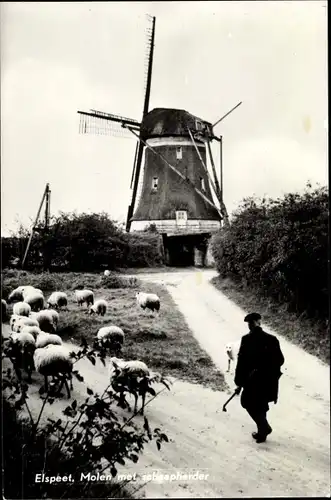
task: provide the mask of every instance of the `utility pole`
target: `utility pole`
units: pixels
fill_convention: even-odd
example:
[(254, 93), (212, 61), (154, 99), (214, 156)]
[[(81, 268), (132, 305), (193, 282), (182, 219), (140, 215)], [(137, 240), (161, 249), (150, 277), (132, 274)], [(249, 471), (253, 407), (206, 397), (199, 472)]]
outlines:
[(49, 226), (50, 212), (50, 195), (49, 184), (47, 183), (43, 194), (41, 202), (39, 206), (35, 220), (31, 229), (31, 231), (25, 252), (22, 262), (22, 269), (24, 268), (24, 264), (25, 264), (28, 253), (31, 243), (34, 231), (38, 222), (44, 201), (46, 200), (45, 215), (45, 229), (47, 230)]
[(49, 229), (50, 223), (50, 197), (51, 193), (48, 182), (46, 186), (45, 209), (45, 223), (44, 227), (43, 250), (43, 257), (44, 271), (49, 271), (50, 265), (50, 251), (49, 246), (50, 242), (48, 240)]
[(51, 192), (49, 188), (49, 183), (47, 183), (46, 186), (46, 194), (45, 213), (45, 229), (46, 231), (49, 229), (50, 217), (50, 198)]

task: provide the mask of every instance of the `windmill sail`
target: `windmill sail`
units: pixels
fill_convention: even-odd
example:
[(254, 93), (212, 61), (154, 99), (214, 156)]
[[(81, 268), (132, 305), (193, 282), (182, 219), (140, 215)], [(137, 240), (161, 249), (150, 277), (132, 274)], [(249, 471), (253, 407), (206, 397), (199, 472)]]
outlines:
[(137, 120), (95, 110), (90, 110), (90, 112), (77, 111), (80, 115), (79, 133), (83, 134), (106, 135), (117, 136), (115, 137), (131, 138), (131, 136), (126, 129), (122, 127), (122, 123), (128, 124), (138, 131), (141, 124)]
[(146, 46), (145, 60), (144, 65), (145, 74), (144, 89), (144, 100), (143, 117), (148, 113), (150, 96), (151, 84), (152, 69), (153, 61), (154, 49), (155, 27), (155, 17), (147, 15), (148, 25), (146, 32), (147, 37)]
[[(154, 50), (155, 28), (155, 17), (148, 16), (148, 20), (150, 24), (147, 30), (147, 57), (146, 61), (147, 65), (147, 70), (145, 84), (145, 95), (143, 111), (142, 121), (147, 114), (149, 109), (149, 105), (151, 85), (152, 71)], [(137, 155), (137, 161), (135, 167), (135, 172), (133, 184), (132, 200), (128, 210), (126, 226), (126, 230), (129, 231), (131, 224), (131, 219), (133, 215), (136, 201), (140, 175), (141, 166), (143, 157), (144, 145), (140, 140)]]

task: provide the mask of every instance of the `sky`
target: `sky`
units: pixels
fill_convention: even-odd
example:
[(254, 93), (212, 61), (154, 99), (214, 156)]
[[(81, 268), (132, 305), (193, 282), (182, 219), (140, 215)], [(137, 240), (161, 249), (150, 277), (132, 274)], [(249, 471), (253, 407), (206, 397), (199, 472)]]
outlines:
[[(96, 109), (141, 120), (144, 94), (144, 63), (146, 48), (146, 13), (157, 17), (150, 108), (165, 107), (182, 109), (213, 123), (241, 100), (241, 105), (214, 129), (215, 134), (223, 136), (224, 200), (230, 214), (247, 195), (278, 197), (287, 192), (303, 190), (308, 180), (314, 184), (327, 185), (328, 160), (327, 141), (327, 18), (326, 1), (268, 1), (122, 2), (1, 2), (1, 233), (5, 236), (21, 222), (28, 225), (35, 216), (47, 181), (51, 185), (51, 215), (63, 212), (107, 212), (115, 220), (124, 221), (131, 198), (130, 183), (136, 142), (134, 138), (87, 134), (79, 134), (79, 110)], [(219, 145), (215, 142), (212, 147), (216, 165), (219, 165)]]

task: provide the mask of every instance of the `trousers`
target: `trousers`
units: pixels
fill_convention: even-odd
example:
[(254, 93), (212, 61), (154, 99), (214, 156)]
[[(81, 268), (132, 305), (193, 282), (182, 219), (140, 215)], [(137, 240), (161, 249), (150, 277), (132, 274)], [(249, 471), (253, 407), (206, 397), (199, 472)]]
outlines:
[(269, 404), (264, 398), (244, 389), (242, 393), (241, 400), (241, 405), (247, 412), (252, 419), (257, 425), (257, 430), (259, 434), (263, 434), (270, 428), (269, 424), (267, 420), (267, 413), (269, 410)]

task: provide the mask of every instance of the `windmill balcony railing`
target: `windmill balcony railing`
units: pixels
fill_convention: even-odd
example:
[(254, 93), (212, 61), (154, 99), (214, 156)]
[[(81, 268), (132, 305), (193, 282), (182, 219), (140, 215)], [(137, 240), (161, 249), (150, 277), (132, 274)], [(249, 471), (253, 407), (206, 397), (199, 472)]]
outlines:
[(156, 230), (160, 233), (164, 233), (169, 235), (184, 234), (214, 233), (218, 231), (221, 227), (221, 223), (217, 221), (189, 221), (185, 224), (177, 224), (176, 221), (151, 221), (148, 223), (141, 221), (132, 221), (132, 231), (142, 231), (146, 230), (150, 226), (155, 226)]

